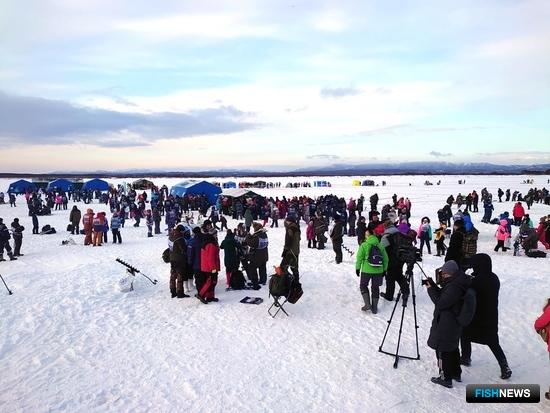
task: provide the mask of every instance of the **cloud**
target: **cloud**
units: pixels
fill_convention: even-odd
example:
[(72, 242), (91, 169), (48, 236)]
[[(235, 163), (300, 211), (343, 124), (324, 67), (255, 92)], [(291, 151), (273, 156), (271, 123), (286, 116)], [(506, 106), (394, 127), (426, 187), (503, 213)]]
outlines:
[(360, 94), (362, 90), (355, 88), (351, 87), (333, 88), (326, 87), (322, 89), (320, 93), (323, 98), (340, 98), (350, 96), (354, 96)]
[(451, 153), (444, 153), (437, 151), (433, 151), (429, 152), (429, 155), (436, 157), (446, 157), (454, 155)]
[(409, 125), (393, 125), (387, 127), (379, 128), (363, 131), (358, 134), (361, 136), (368, 136), (389, 135), (395, 135), (402, 131), (407, 129)]
[(339, 160), (342, 158), (341, 157), (336, 155), (330, 154), (319, 154), (315, 155), (311, 155), (306, 157), (308, 159), (317, 160), (323, 160), (332, 161)]
[(125, 112), (75, 105), (70, 102), (33, 97), (14, 96), (0, 92), (0, 141), (9, 146), (15, 138), (17, 143), (57, 145), (80, 143), (109, 147), (147, 146), (153, 141), (161, 139), (174, 139), (216, 134), (228, 134), (253, 129), (259, 126), (246, 120), (254, 114), (243, 112), (232, 106), (227, 106), (190, 110), (186, 113), (166, 112), (147, 113)]

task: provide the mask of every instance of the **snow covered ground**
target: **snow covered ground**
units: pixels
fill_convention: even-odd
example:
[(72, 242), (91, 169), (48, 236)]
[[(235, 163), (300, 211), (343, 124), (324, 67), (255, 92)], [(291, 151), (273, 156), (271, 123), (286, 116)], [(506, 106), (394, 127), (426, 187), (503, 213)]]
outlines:
[[(160, 257), (168, 239), (164, 236), (146, 237), (146, 228), (128, 226), (122, 230), (123, 244), (95, 248), (83, 246), (83, 236), (76, 236), (76, 246), (61, 246), (70, 211), (54, 211), (51, 217), (40, 217), (40, 227), (48, 223), (58, 229), (55, 235), (34, 235), (23, 197), (19, 197), (17, 209), (0, 204), (0, 215), (8, 226), (16, 216), (26, 228), (20, 260), (0, 263), (0, 272), (14, 293), (10, 297), (0, 285), (0, 412), (103, 412), (157, 412), (174, 411), (197, 412), (463, 412), (548, 412), (550, 403), (544, 400), (539, 405), (468, 405), (465, 401), (465, 388), (467, 383), (501, 383), (498, 365), (488, 348), (474, 345), (472, 366), (463, 370), (463, 382), (448, 390), (429, 382), (437, 370), (434, 353), (426, 344), (434, 307), (420, 284), (419, 271), (415, 270), (421, 360), (401, 360), (397, 370), (392, 368), (393, 358), (377, 351), (393, 306), (383, 301), (378, 315), (364, 314), (353, 259), (346, 255), (343, 265), (335, 265), (330, 245), (323, 251), (306, 249), (304, 224), (299, 268), (305, 294), (297, 304), (287, 306), (290, 316), (269, 317), (266, 310), (270, 302), (266, 288), (256, 292), (224, 291), (224, 274), (216, 292), (221, 302), (204, 305), (194, 298), (170, 299), (168, 286), (169, 268)], [(550, 365), (545, 347), (533, 329), (533, 323), (550, 291), (550, 259), (534, 259), (493, 252), (495, 226), (480, 223), (481, 212), (472, 217), (480, 233), (478, 252), (489, 252), (501, 281), (500, 306), (500, 338), (514, 374), (509, 383), (539, 383), (544, 392), (550, 382)], [(525, 176), (375, 177), (376, 183), (387, 180), (387, 187), (351, 187), (352, 178), (330, 178), (333, 188), (268, 189), (256, 191), (272, 196), (332, 193), (350, 198), (379, 192), (381, 206), (394, 194), (411, 198), (413, 228), (425, 214), (437, 221), (436, 213), (449, 194), (487, 188), (496, 196), (498, 186), (526, 192), (530, 185), (521, 184)], [(160, 281), (156, 287), (140, 276), (135, 281), (135, 292), (124, 294), (116, 286), (125, 269), (114, 260), (118, 256)], [(269, 269), (279, 263), (284, 239), (284, 229), (269, 229), (270, 249)], [(406, 310), (402, 354), (414, 355), (414, 327), (411, 306)], [(422, 265), (429, 276), (441, 264), (442, 258), (427, 255)], [(550, 206), (536, 205), (529, 211), (536, 225), (540, 216), (550, 213)], [(393, 323), (385, 348), (393, 351), (397, 336), (397, 323)], [(246, 295), (263, 297), (264, 303), (257, 306), (238, 303)], [(512, 203), (495, 203), (495, 214), (512, 209)], [(534, 177), (534, 186), (548, 186), (546, 176)], [(174, 184), (179, 179), (155, 179), (156, 184)], [(287, 183), (313, 179), (265, 179)], [(425, 180), (442, 181), (440, 186), (423, 186)], [(356, 250), (356, 239), (348, 238), (344, 244)], [(10, 180), (0, 180), (0, 190), (6, 191)], [(107, 210), (105, 205), (92, 204), (95, 211)], [(457, 179), (466, 179), (466, 185), (457, 185)]]

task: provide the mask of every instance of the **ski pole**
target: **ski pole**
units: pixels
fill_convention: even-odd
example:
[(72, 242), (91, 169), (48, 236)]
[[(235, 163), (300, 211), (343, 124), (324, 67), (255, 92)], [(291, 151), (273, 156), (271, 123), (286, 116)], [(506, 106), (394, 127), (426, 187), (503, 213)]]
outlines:
[(0, 273), (0, 279), (1, 277), (2, 281), (6, 288), (10, 296), (11, 295), (13, 294), (11, 290), (8, 287), (4, 279)]

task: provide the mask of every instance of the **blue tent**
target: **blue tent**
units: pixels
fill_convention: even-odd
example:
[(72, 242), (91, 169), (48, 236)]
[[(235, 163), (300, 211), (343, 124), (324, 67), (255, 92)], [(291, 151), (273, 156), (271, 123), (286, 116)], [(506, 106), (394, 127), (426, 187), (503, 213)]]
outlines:
[(27, 192), (27, 190), (32, 190), (36, 189), (36, 185), (34, 183), (21, 179), (10, 184), (8, 191), (8, 193), (21, 194), (23, 194)]
[(330, 182), (329, 182), (325, 180), (320, 180), (322, 181), (314, 181), (314, 186), (317, 187), (329, 187), (331, 186)]
[(181, 182), (171, 187), (170, 194), (174, 196), (179, 196), (181, 197), (186, 194), (191, 195), (191, 194), (195, 195), (206, 194), (210, 204), (216, 204), (217, 196), (222, 192), (221, 188), (206, 181), (189, 180)]
[(109, 184), (105, 181), (96, 178), (86, 182), (82, 187), (82, 190), (91, 190), (108, 191), (109, 189)]
[(72, 190), (74, 186), (73, 182), (70, 181), (66, 179), (61, 178), (50, 182), (47, 187), (48, 192), (50, 190), (57, 189), (63, 191), (68, 191)]
[(224, 183), (223, 184), (222, 186), (224, 189), (237, 188), (236, 182), (232, 181), (229, 181)]

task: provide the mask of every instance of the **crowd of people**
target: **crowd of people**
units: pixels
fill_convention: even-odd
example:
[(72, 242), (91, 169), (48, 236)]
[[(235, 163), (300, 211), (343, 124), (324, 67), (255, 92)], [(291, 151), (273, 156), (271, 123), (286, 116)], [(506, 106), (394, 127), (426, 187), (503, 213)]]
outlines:
[[(105, 212), (94, 213), (93, 208), (87, 208), (84, 215), (75, 204), (68, 215), (70, 233), (84, 235), (84, 245), (100, 246), (108, 241), (108, 231), (112, 233), (112, 243), (122, 243), (121, 230), (130, 219), (137, 228), (144, 219), (148, 238), (167, 232), (170, 269), (170, 293), (173, 298), (185, 298), (193, 295), (204, 304), (218, 301), (215, 292), (221, 267), (220, 255), (224, 252), (225, 288), (232, 289), (235, 280), (247, 277), (249, 289), (258, 290), (268, 282), (267, 266), (270, 246), (266, 227), (278, 227), (283, 220), (285, 236), (279, 268), (298, 280), (301, 237), (300, 223), (304, 222), (308, 248), (324, 250), (330, 237), (336, 265), (343, 262), (343, 248), (350, 252), (344, 241), (345, 237), (358, 239), (355, 266), (363, 303), (361, 311), (377, 314), (380, 298), (393, 302), (397, 283), (405, 305), (409, 295), (409, 280), (404, 269), (406, 263), (399, 252), (402, 247), (418, 247), (419, 256), (432, 253), (431, 242), (435, 242), (437, 256), (444, 257), (439, 284), (430, 278), (426, 284), (428, 293), (435, 306), (433, 322), (428, 343), (436, 352), (440, 373), (432, 382), (452, 388), (452, 382), (461, 380), (461, 365), (471, 365), (472, 342), (488, 345), (501, 368), (501, 378), (508, 379), (512, 373), (498, 339), (498, 303), (499, 279), (493, 272), (490, 255), (477, 252), (478, 231), (475, 227), (471, 215), (479, 212), (479, 202), (483, 205), (483, 224), (496, 223), (494, 252), (510, 250), (513, 227), (519, 227), (514, 244), (516, 252), (520, 245), (527, 255), (538, 249), (538, 243), (549, 249), (550, 215), (540, 218), (537, 229), (523, 207), (523, 201), (529, 210), (533, 203), (550, 203), (547, 189), (531, 188), (524, 197), (519, 191), (498, 191), (499, 202), (512, 200), (514, 204), (511, 214), (506, 210), (496, 219), (491, 219), (494, 208), (492, 196), (484, 187), (479, 197), (475, 190), (466, 195), (449, 196), (444, 206), (436, 212), (439, 225), (432, 227), (431, 217), (423, 216), (414, 231), (411, 221), (412, 204), (409, 198), (395, 194), (378, 210), (380, 200), (376, 192), (367, 199), (362, 195), (357, 199), (346, 199), (334, 195), (281, 197), (247, 196), (236, 198), (221, 195), (213, 206), (204, 194), (177, 196), (170, 195), (165, 186), (152, 189), (150, 195), (119, 187), (103, 193), (89, 193), (54, 191), (29, 193), (25, 195), (30, 216), (33, 220), (33, 234), (39, 233), (38, 216), (53, 210), (67, 211), (69, 201), (90, 203), (94, 197), (109, 206), (110, 220)], [(10, 260), (15, 260), (20, 256), (24, 229), (16, 217), (9, 230), (0, 217), (0, 262), (5, 249)], [(474, 289), (477, 303), (474, 314), (468, 325), (462, 326), (457, 320), (466, 292)], [(536, 326), (538, 330), (547, 325), (548, 309), (548, 305)], [(234, 229), (228, 229), (226, 216), (241, 221)], [(10, 203), (15, 208), (17, 199), (10, 194)], [(468, 269), (473, 269), (472, 276), (465, 275)], [(163, 218), (167, 229), (160, 229)], [(13, 251), (10, 244), (11, 236), (14, 241)], [(196, 224), (193, 210), (198, 212)]]

